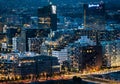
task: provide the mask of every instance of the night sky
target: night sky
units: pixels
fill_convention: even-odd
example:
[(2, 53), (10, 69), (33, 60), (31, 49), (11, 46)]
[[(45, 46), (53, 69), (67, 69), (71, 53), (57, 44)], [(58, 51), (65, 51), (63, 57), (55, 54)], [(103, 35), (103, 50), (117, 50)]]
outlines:
[[(47, 4), (48, 4), (48, 0), (0, 0), (0, 9), (2, 10), (3, 8), (3, 10), (7, 8), (7, 9), (10, 8), (8, 9), (20, 8), (24, 8), (22, 7), (27, 8), (32, 8), (30, 7), (37, 8), (43, 6)], [(77, 5), (75, 4), (82, 3), (87, 3), (100, 2), (101, 0), (49, 0), (53, 2), (53, 4), (55, 4), (61, 6), (64, 4)], [(115, 8), (120, 9), (120, 0), (102, 0), (103, 1), (106, 3), (106, 7), (113, 8), (114, 9)]]

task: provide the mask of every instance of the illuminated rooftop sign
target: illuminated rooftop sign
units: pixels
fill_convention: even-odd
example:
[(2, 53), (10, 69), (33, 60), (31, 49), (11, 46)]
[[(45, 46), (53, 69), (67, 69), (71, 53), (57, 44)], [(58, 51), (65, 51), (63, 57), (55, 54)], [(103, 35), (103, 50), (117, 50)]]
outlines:
[(88, 5), (89, 9), (91, 7), (99, 7), (99, 4), (94, 5), (96, 4), (90, 4)]
[(54, 5), (52, 5), (52, 13), (55, 14), (56, 14), (56, 6)]

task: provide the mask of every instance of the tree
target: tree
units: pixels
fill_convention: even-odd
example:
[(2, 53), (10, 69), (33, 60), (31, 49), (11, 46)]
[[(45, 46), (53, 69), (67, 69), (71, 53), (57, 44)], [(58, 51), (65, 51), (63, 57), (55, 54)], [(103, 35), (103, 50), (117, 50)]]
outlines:
[(74, 83), (77, 84), (81, 84), (82, 83), (82, 79), (80, 77), (74, 76), (73, 75), (73, 79), (72, 77)]

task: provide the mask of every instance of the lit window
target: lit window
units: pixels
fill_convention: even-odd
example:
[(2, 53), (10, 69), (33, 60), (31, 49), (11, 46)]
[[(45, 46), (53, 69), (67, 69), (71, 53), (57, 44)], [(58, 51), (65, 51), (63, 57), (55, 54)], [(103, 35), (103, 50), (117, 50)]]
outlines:
[(52, 5), (52, 13), (55, 14), (56, 14), (56, 6)]

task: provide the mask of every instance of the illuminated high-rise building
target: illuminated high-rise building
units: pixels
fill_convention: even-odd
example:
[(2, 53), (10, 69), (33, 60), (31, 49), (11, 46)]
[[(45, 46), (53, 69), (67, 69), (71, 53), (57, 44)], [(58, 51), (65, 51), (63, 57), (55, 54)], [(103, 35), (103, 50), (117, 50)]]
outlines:
[(69, 58), (70, 56), (70, 62), (71, 60), (70, 64), (73, 70), (74, 69), (78, 71), (81, 71), (88, 70), (86, 71), (90, 70), (88, 71), (99, 70), (101, 68), (102, 64), (102, 46), (97, 44), (97, 43), (93, 41), (86, 36), (81, 36), (81, 39), (79, 39), (72, 44), (70, 44), (70, 53)]
[(97, 4), (86, 4), (82, 5), (84, 6), (84, 27), (87, 28), (91, 28), (95, 30), (104, 30), (105, 28), (105, 4), (102, 2), (101, 2)]
[(16, 37), (20, 35), (21, 31), (21, 29), (16, 27), (8, 27), (6, 32), (8, 33), (6, 33), (7, 39), (7, 46), (9, 51), (12, 51), (12, 46), (13, 48), (12, 43), (13, 45), (12, 38), (15, 37)]
[(56, 7), (55, 5), (49, 4), (51, 5), (45, 6), (43, 7), (38, 9), (38, 28), (41, 29), (42, 32), (40, 32), (44, 34), (45, 33), (50, 33), (50, 30), (54, 30), (53, 31), (57, 30), (57, 20)]

